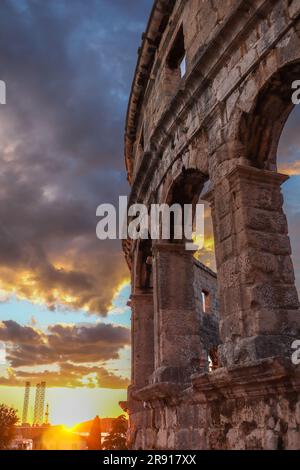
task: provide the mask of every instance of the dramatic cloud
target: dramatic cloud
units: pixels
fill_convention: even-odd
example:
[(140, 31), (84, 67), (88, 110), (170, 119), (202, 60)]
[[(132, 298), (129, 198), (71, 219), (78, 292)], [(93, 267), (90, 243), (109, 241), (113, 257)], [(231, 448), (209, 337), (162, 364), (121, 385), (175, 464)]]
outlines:
[(64, 325), (58, 324), (49, 326), (46, 333), (30, 326), (23, 326), (13, 321), (0, 322), (0, 340), (6, 344), (6, 357), (9, 367), (5, 376), (0, 377), (0, 385), (23, 386), (25, 380), (29, 379), (34, 383), (42, 380), (46, 381), (48, 386), (67, 387), (82, 387), (125, 388), (128, 384), (128, 379), (117, 375), (106, 367), (106, 361), (118, 359), (120, 351), (126, 346), (130, 346), (130, 333), (127, 328), (108, 324)]
[(55, 325), (49, 326), (46, 333), (29, 326), (22, 326), (13, 321), (0, 322), (0, 341), (6, 342), (6, 356), (7, 360), (12, 367), (31, 366), (35, 366), (45, 364), (63, 364), (69, 361), (76, 363), (89, 363), (102, 362), (119, 358), (119, 351), (124, 347), (130, 345), (130, 332), (128, 328), (106, 324), (98, 323), (94, 325)]
[[(73, 0), (71, 6), (69, 1), (1, 0), (0, 29), (1, 79), (7, 83), (7, 105), (0, 107), (0, 220), (0, 287), (4, 291), (35, 302), (46, 302), (51, 309), (61, 305), (71, 309), (82, 308), (89, 312), (105, 316), (117, 286), (129, 275), (118, 242), (99, 242), (95, 237), (96, 207), (103, 202), (116, 203), (119, 194), (128, 193), (123, 158), (123, 136), (126, 107), (136, 58), (136, 52), (153, 0), (88, 0)], [(288, 129), (281, 148), (285, 158), (283, 168), (293, 174), (299, 170), (294, 156), (299, 154), (299, 128), (295, 121)]]
[(294, 162), (285, 164), (281, 164), (279, 168), (279, 171), (290, 176), (300, 176), (300, 161), (296, 161)]
[(38, 344), (42, 344), (43, 340), (43, 335), (32, 327), (22, 326), (15, 322), (10, 320), (6, 321), (0, 322), (0, 341), (8, 342), (18, 344), (26, 345), (34, 343)]
[(128, 190), (124, 169), (123, 150), (123, 136), (125, 113), (131, 81), (136, 59), (135, 55), (152, 1), (96, 0), (72, 0), (72, 6), (69, 1), (1, 0), (0, 31), (1, 78), (7, 84), (7, 105), (0, 107), (0, 220), (0, 289), (35, 302), (46, 302), (53, 310), (58, 304), (73, 309), (81, 308), (100, 315), (105, 315), (116, 288), (128, 275), (119, 243), (96, 241), (96, 208), (101, 202), (116, 203), (119, 194), (126, 194)]
[(299, 131), (300, 113), (300, 107), (296, 106), (290, 115), (284, 127), (282, 135), (280, 141), (278, 149), (278, 166), (280, 171), (285, 167), (289, 167), (291, 168), (299, 166), (300, 156), (300, 135)]
[(42, 372), (28, 372), (10, 369), (7, 370), (7, 377), (0, 377), (0, 385), (5, 386), (9, 386), (24, 387), (24, 381), (29, 380), (33, 383), (38, 383), (43, 380), (47, 383), (47, 387), (65, 387), (72, 388), (79, 387), (121, 389), (125, 389), (129, 384), (129, 380), (125, 378), (108, 371), (103, 367), (92, 367), (76, 366), (67, 363), (65, 364), (61, 364), (58, 371), (52, 371), (46, 370)]

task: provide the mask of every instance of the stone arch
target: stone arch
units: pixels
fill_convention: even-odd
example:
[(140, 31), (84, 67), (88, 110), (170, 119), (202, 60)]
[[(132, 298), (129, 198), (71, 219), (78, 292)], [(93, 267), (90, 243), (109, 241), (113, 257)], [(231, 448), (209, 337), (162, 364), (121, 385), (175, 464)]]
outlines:
[[(289, 178), (278, 173), (276, 161), (278, 144), (285, 123), (294, 106), (291, 99), (293, 91), (292, 83), (300, 77), (300, 61), (294, 61), (283, 66), (266, 78), (259, 90), (248, 99), (248, 110), (241, 111), (242, 96), (237, 102), (235, 116), (232, 120), (234, 145), (230, 147), (230, 138), (227, 143), (227, 159), (231, 160), (230, 171), (224, 173), (221, 181), (217, 182), (211, 195), (217, 243), (217, 254), (221, 307), (221, 316), (220, 333), (223, 344), (221, 354), (223, 364), (241, 364), (252, 360), (263, 359), (272, 356), (289, 356), (292, 341), (299, 333), (300, 318), (299, 313), (299, 304), (295, 283), (286, 218), (283, 211), (283, 200), (280, 186)], [(257, 83), (261, 78), (261, 68), (250, 79)], [(249, 81), (243, 85), (245, 90), (249, 84)]]
[(173, 178), (171, 183), (167, 189), (165, 198), (165, 202), (170, 205), (176, 203), (181, 205), (188, 204), (196, 205), (198, 201), (201, 193), (203, 189), (204, 185), (208, 178), (208, 177), (201, 172), (197, 169), (193, 168), (186, 168), (183, 165), (179, 174), (174, 178)]
[(277, 167), (276, 160), (278, 143), (285, 123), (294, 106), (292, 102), (292, 83), (300, 78), (300, 60), (286, 65), (275, 72), (260, 89), (254, 101), (252, 108), (249, 113), (243, 112), (239, 125), (239, 139), (243, 146), (245, 153), (245, 158), (249, 161), (252, 166), (263, 169), (276, 171)]
[[(204, 349), (202, 361), (207, 361), (205, 368), (212, 369), (216, 369), (219, 363), (217, 349), (220, 343), (219, 334), (219, 321), (217, 291), (217, 274), (202, 262), (200, 253), (200, 257), (194, 259), (193, 272), (193, 277), (195, 301), (195, 306), (199, 320), (201, 341)], [(184, 166), (181, 171), (170, 186), (166, 199), (167, 204), (172, 204), (177, 203), (181, 205), (188, 204), (192, 204), (194, 215), (196, 205), (201, 199), (202, 194), (210, 184), (209, 176), (194, 168), (185, 169)]]
[[(155, 372), (153, 376), (153, 382), (161, 382), (165, 381), (186, 383), (190, 381), (191, 373), (208, 369), (208, 356), (211, 349), (219, 344), (218, 333), (218, 321), (216, 313), (215, 302), (217, 287), (216, 275), (194, 258), (194, 251), (187, 251), (184, 237), (180, 240), (174, 240), (171, 235), (171, 240), (160, 240), (153, 245), (154, 265), (155, 333)], [(186, 168), (183, 164), (177, 168), (176, 174), (170, 172), (169, 177), (165, 181), (160, 193), (160, 203), (164, 203), (170, 206), (177, 203), (183, 209), (184, 205), (188, 204), (192, 205), (194, 214), (201, 193), (208, 179), (207, 175), (195, 168)], [(212, 312), (208, 311), (204, 322), (204, 313), (201, 302), (201, 296), (202, 290), (212, 295), (211, 303), (213, 307)], [(204, 323), (211, 334), (210, 338), (202, 332)]]
[[(256, 168), (278, 173), (278, 165), (277, 158), (279, 142), (285, 125), (295, 106), (292, 100), (292, 95), (295, 90), (292, 86), (293, 82), (299, 80), (300, 74), (300, 58), (296, 57), (294, 61), (288, 61), (269, 76), (266, 76), (266, 79), (253, 100), (253, 103), (249, 112), (243, 112), (240, 117), (239, 128), (239, 140), (243, 146), (245, 158), (250, 165)], [(285, 232), (288, 234), (287, 222), (284, 215)], [(291, 260), (290, 269), (292, 279), (294, 271)], [(283, 183), (289, 177), (283, 178)], [(296, 55), (299, 55), (298, 50)]]

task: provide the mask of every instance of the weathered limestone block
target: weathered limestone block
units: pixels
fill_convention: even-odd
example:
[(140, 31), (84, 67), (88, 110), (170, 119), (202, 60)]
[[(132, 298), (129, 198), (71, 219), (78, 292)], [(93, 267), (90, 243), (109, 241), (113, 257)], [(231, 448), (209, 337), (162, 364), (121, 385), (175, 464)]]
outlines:
[(147, 428), (145, 431), (145, 440), (143, 449), (144, 448), (149, 449), (154, 448), (154, 444), (156, 440), (157, 433), (154, 429), (150, 428)]
[(260, 23), (260, 39), (258, 42), (256, 47), (258, 55), (261, 56), (266, 50), (270, 49), (278, 37), (282, 34), (286, 27), (287, 23), (286, 16), (284, 10), (285, 7), (284, 2), (279, 1), (270, 12), (267, 18)]
[(176, 407), (167, 407), (166, 410), (166, 419), (167, 427), (170, 428), (176, 428), (178, 424), (178, 420)]
[(161, 429), (158, 431), (157, 438), (157, 449), (166, 449), (168, 444), (168, 433), (167, 429)]
[(168, 433), (167, 444), (167, 449), (172, 449), (170, 450), (176, 449), (175, 442), (175, 440), (176, 432), (171, 429)]
[(263, 449), (266, 450), (274, 450), (278, 449), (278, 437), (273, 430), (267, 430), (264, 435), (263, 444)]
[(300, 446), (300, 431), (295, 429), (287, 431), (287, 446), (289, 450), (299, 450)]
[(235, 213), (235, 217), (237, 230), (239, 229), (244, 230), (248, 228), (258, 231), (262, 231), (268, 234), (270, 232), (287, 234), (287, 223), (286, 216), (282, 213), (272, 212), (255, 208), (249, 207), (251, 208), (242, 208), (238, 209)]
[(300, 14), (300, 4), (299, 0), (292, 0), (288, 2), (288, 12), (291, 19), (292, 17), (292, 19), (296, 17)]
[(260, 232), (249, 229), (247, 230), (241, 230), (238, 238), (237, 239), (237, 248), (239, 252), (246, 250), (248, 247), (263, 251), (264, 252), (274, 253), (274, 255), (291, 255), (291, 248), (289, 239), (286, 235)]
[(300, 38), (297, 30), (300, 26), (296, 25), (296, 31), (291, 31), (285, 35), (282, 39), (278, 44), (276, 50), (277, 48), (278, 63), (284, 63), (299, 59)]

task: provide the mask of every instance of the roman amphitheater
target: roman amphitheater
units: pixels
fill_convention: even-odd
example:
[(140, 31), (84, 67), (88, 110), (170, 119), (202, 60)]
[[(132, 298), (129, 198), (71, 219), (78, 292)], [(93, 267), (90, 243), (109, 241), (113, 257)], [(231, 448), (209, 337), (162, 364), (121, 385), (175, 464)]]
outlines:
[(128, 179), (131, 186), (130, 203), (196, 204), (200, 197), (210, 204), (214, 234), (217, 274), (202, 264), (177, 240), (127, 240), (123, 245), (132, 280), (132, 381), (124, 407), (131, 417), (128, 441), (131, 449), (300, 449), (300, 369), (291, 360), (293, 340), (300, 339), (300, 313), (281, 187), (288, 177), (277, 171), (277, 146), (283, 127), (293, 107), (291, 98), (293, 80), (300, 80), (300, 0), (156, 0), (139, 50), (126, 121), (125, 154)]

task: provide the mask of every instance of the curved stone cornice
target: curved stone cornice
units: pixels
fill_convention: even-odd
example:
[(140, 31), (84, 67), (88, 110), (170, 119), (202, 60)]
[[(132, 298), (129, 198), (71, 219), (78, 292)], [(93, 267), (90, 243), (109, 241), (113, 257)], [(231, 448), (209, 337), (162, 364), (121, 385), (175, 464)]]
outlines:
[(142, 37), (142, 44), (138, 51), (138, 60), (134, 75), (127, 112), (125, 132), (125, 160), (129, 183), (131, 180), (132, 167), (131, 169), (132, 149), (135, 139), (140, 108), (143, 101), (143, 97), (149, 80), (152, 67), (155, 57), (155, 53), (159, 45), (163, 33), (168, 24), (168, 21), (173, 10), (176, 0), (155, 0), (148, 23), (146, 31)]

